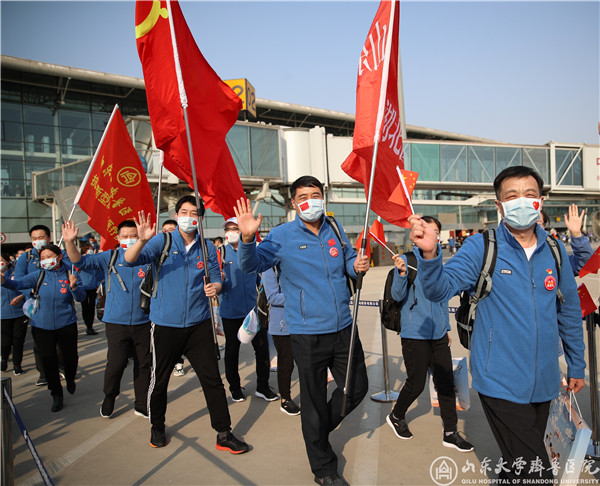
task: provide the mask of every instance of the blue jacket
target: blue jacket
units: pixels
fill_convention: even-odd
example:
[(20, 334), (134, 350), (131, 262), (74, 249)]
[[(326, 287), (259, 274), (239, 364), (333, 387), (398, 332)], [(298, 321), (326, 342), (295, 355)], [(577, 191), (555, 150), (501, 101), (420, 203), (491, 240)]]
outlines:
[(593, 253), (593, 249), (591, 247), (589, 239), (584, 234), (580, 237), (571, 237), (571, 247), (573, 254), (568, 256), (574, 275), (577, 276), (580, 270), (591, 257)]
[(276, 276), (275, 272), (272, 268), (265, 270), (262, 274), (262, 281), (267, 300), (270, 305), (269, 316), (269, 333), (273, 335), (289, 335), (288, 326), (284, 318), (284, 314), (285, 298), (280, 286), (278, 277)]
[(222, 263), (223, 271), (225, 275), (225, 279), (222, 283), (221, 299), (220, 304), (220, 316), (227, 319), (236, 319), (243, 318), (256, 306), (257, 290), (257, 277), (256, 273), (246, 274), (240, 270), (238, 260), (238, 251), (228, 244), (224, 245), (224, 255)]
[(352, 277), (357, 277), (353, 265), (357, 255), (341, 228), (342, 238), (346, 244), (343, 250), (334, 232), (323, 216), (318, 236), (310, 231), (297, 215), (295, 220), (272, 229), (258, 247), (253, 243), (240, 243), (238, 254), (242, 271), (260, 273), (276, 265), (280, 270), (280, 284), (285, 296), (284, 320), (288, 323), (290, 334), (322, 334), (340, 331), (353, 323), (349, 308), (350, 292), (347, 285), (346, 272)]
[[(448, 302), (432, 302), (426, 298), (418, 278), (407, 293), (408, 272), (404, 277), (395, 271), (391, 292), (392, 298), (401, 304), (401, 338), (424, 340), (437, 340), (442, 338), (450, 329), (449, 319)], [(406, 256), (402, 255), (401, 258), (407, 263)]]
[[(164, 262), (158, 279), (157, 296), (151, 299), (150, 312), (150, 320), (158, 325), (182, 328), (196, 325), (205, 320), (210, 319), (209, 301), (204, 292), (204, 277), (205, 273), (199, 236), (196, 234), (194, 243), (187, 253), (184, 241), (178, 229), (172, 232), (172, 243), (168, 258)], [(148, 242), (143, 249), (137, 261), (132, 264), (125, 262), (126, 266), (137, 266), (150, 264), (157, 260), (161, 253), (164, 245), (164, 233), (159, 233)], [(222, 282), (215, 248), (211, 241), (206, 240), (208, 255), (209, 275), (212, 282)]]
[[(547, 233), (540, 227), (536, 227), (537, 246), (529, 261), (521, 246), (502, 222), (496, 232), (498, 244), (496, 265), (492, 280), (492, 291), (478, 304), (472, 338), (471, 370), (473, 387), (482, 394), (519, 403), (531, 403), (551, 400), (558, 395), (560, 378), (558, 361), (559, 335), (562, 340), (568, 367), (568, 377), (583, 378), (585, 367), (583, 334), (580, 305), (575, 281), (567, 263), (567, 256), (564, 246), (560, 243), (563, 265), (559, 286), (566, 300), (558, 308), (556, 286), (557, 274), (555, 261), (546, 240)], [(473, 290), (481, 269), (484, 249), (483, 235), (477, 234), (466, 239), (464, 244), (453, 258), (443, 265), (440, 248), (434, 260), (422, 260), (418, 251), (419, 267), (418, 278), (427, 298), (434, 301), (446, 301), (461, 290)]]
[[(2, 287), (1, 293), (1, 319), (12, 319), (24, 316), (22, 309), (25, 299), (21, 300), (20, 305), (13, 306), (9, 303), (15, 298), (22, 294), (16, 290), (12, 290), (8, 288)], [(10, 280), (14, 279), (12, 266), (7, 268), (4, 274), (5, 280)]]
[[(45, 276), (39, 291), (39, 306), (30, 323), (32, 327), (36, 327), (47, 330), (56, 330), (77, 322), (77, 318), (73, 298), (79, 302), (85, 300), (86, 294), (79, 276), (77, 274), (77, 288), (71, 291), (65, 265), (61, 265), (57, 270), (45, 271)], [(40, 271), (36, 271), (18, 279), (6, 280), (3, 286), (14, 290), (35, 288)]]
[[(99, 285), (104, 278), (104, 276), (102, 272), (98, 270), (90, 270), (81, 268), (79, 264), (75, 264), (76, 271), (79, 270), (79, 275), (82, 281), (84, 290), (96, 290)], [(104, 253), (110, 253), (109, 251)]]
[(111, 250), (96, 254), (84, 255), (76, 266), (91, 272), (105, 272), (100, 278), (107, 282), (110, 277), (110, 292), (105, 284), (106, 297), (103, 321), (111, 324), (132, 325), (138, 325), (148, 323), (151, 318), (140, 308), (140, 286), (147, 270), (147, 265), (131, 267), (125, 265), (124, 250), (119, 247), (115, 268), (117, 272), (121, 277), (126, 288), (124, 292), (116, 275), (112, 273), (108, 274), (108, 268), (111, 256)]

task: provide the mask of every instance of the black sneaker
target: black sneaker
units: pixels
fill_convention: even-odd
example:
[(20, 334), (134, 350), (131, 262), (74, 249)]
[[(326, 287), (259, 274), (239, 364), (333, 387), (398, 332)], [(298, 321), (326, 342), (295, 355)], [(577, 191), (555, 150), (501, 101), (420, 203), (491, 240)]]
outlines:
[(256, 396), (270, 402), (277, 400), (279, 397), (276, 393), (274, 393), (270, 387), (266, 387), (268, 388), (260, 390), (257, 389), (255, 393), (255, 397)]
[(246, 397), (242, 390), (242, 388), (238, 388), (237, 390), (232, 390), (231, 393), (231, 397), (234, 402), (241, 402), (246, 400)]
[(63, 407), (63, 396), (61, 395), (57, 395), (53, 396), (53, 403), (51, 409), (52, 412), (56, 412), (60, 411)]
[(348, 482), (342, 477), (336, 474), (329, 476), (325, 476), (320, 478), (316, 476), (314, 478), (314, 482), (320, 485), (335, 486), (350, 486)]
[(88, 328), (87, 330), (86, 328), (86, 334), (89, 335), (96, 335), (99, 333), (92, 328)]
[(44, 386), (48, 384), (47, 379), (44, 377), (42, 377), (40, 376), (37, 381), (36, 380), (35, 386)]
[(217, 435), (216, 449), (223, 451), (228, 451), (233, 454), (242, 454), (248, 452), (250, 448), (248, 444), (236, 438), (231, 432), (227, 432), (227, 435), (223, 439), (219, 439), (219, 435)]
[(468, 442), (461, 437), (458, 431), (454, 431), (451, 435), (444, 435), (442, 444), (444, 447), (453, 448), (461, 452), (469, 452), (474, 450), (473, 445)]
[(66, 386), (67, 390), (70, 394), (74, 394), (76, 390), (76, 382), (73, 380), (67, 380)]
[(109, 418), (112, 414), (114, 410), (115, 401), (115, 397), (105, 396), (105, 398), (103, 402), (101, 407), (100, 412), (101, 417), (105, 418)]
[(136, 408), (138, 407), (134, 408), (134, 413), (137, 417), (138, 416), (148, 419), (149, 418), (147, 410), (144, 406), (144, 408)]
[(280, 410), (285, 413), (293, 416), (298, 415), (302, 412), (301, 411), (300, 407), (293, 402), (294, 401), (290, 399), (288, 400), (282, 400), (281, 403)]
[(15, 365), (14, 368), (14, 374), (16, 375), (20, 375), (24, 373), (24, 372), (21, 366), (19, 365)]
[(151, 428), (151, 436), (150, 445), (155, 448), (159, 448), (163, 447), (167, 445), (167, 440), (165, 432), (165, 426), (163, 425), (160, 426), (154, 425)]
[(413, 436), (408, 427), (404, 419), (399, 420), (394, 417), (391, 412), (386, 418), (387, 422), (393, 430), (396, 436), (401, 439), (411, 439)]

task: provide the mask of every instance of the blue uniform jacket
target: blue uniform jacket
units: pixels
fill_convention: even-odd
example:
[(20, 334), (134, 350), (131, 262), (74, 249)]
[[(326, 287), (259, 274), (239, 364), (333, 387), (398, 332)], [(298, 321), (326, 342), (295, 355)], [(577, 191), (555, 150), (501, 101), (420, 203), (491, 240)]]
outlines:
[(84, 290), (96, 290), (100, 283), (104, 278), (103, 273), (98, 270), (90, 270), (81, 268), (79, 264), (75, 264), (75, 268), (81, 278), (83, 285)]
[[(391, 292), (392, 298), (401, 304), (401, 338), (424, 340), (437, 340), (442, 338), (450, 329), (449, 319), (448, 302), (432, 302), (426, 298), (420, 284), (419, 280), (415, 279), (414, 283), (407, 293), (407, 274), (402, 277), (396, 269), (394, 276)], [(406, 257), (402, 254), (401, 258), (407, 263)]]
[[(196, 234), (194, 243), (187, 253), (184, 241), (178, 229), (172, 232), (172, 243), (168, 258), (165, 261), (159, 275), (156, 298), (151, 298), (150, 313), (150, 320), (158, 325), (183, 328), (192, 326), (210, 318), (209, 300), (206, 296), (204, 290), (204, 277), (205, 273), (199, 236)], [(164, 234), (160, 233), (147, 242), (137, 261), (132, 264), (125, 262), (126, 266), (138, 266), (153, 263), (161, 254), (164, 244)], [(215, 248), (211, 241), (206, 240), (208, 255), (209, 275), (212, 282), (221, 282), (220, 271)]]
[(290, 334), (322, 334), (340, 331), (353, 323), (349, 307), (350, 293), (347, 285), (346, 272), (352, 277), (357, 277), (353, 265), (357, 255), (341, 228), (342, 237), (347, 246), (343, 249), (334, 232), (323, 216), (318, 236), (310, 231), (297, 215), (295, 220), (272, 229), (258, 247), (253, 243), (240, 243), (238, 255), (242, 271), (260, 273), (276, 265), (280, 270), (280, 284), (285, 296), (284, 318), (288, 325)]
[[(32, 327), (36, 327), (47, 330), (56, 330), (77, 322), (77, 318), (73, 298), (79, 302), (85, 300), (86, 294), (79, 276), (77, 276), (77, 288), (71, 291), (65, 266), (61, 265), (58, 269), (45, 271), (45, 276), (39, 291), (39, 306), (30, 323)], [(36, 271), (18, 279), (6, 280), (3, 286), (14, 290), (35, 288), (40, 271)]]
[(269, 316), (269, 333), (273, 335), (289, 335), (288, 326), (284, 318), (284, 314), (285, 298), (274, 270), (272, 269), (265, 270), (262, 274), (263, 285), (267, 300), (270, 305)]
[(119, 246), (117, 259), (115, 263), (115, 268), (127, 289), (123, 290), (117, 277), (114, 273), (107, 274), (111, 255), (111, 251), (83, 256), (76, 266), (91, 272), (105, 272), (101, 278), (107, 283), (109, 277), (111, 282), (110, 291), (105, 284), (106, 297), (103, 321), (111, 324), (132, 325), (140, 325), (149, 322), (150, 318), (140, 307), (140, 286), (147, 270), (147, 265), (131, 267), (125, 265), (124, 250)]
[[(536, 227), (537, 246), (529, 261), (521, 246), (502, 222), (496, 233), (498, 242), (496, 266), (492, 279), (492, 291), (478, 304), (472, 338), (471, 366), (473, 387), (482, 394), (519, 403), (531, 403), (551, 400), (558, 394), (560, 378), (558, 361), (559, 335), (562, 340), (568, 367), (568, 377), (584, 378), (585, 362), (581, 312), (575, 280), (570, 270), (564, 245), (560, 244), (563, 264), (559, 286), (566, 301), (558, 308), (556, 287), (557, 275), (555, 261), (546, 240), (547, 233), (540, 227)], [(423, 260), (418, 251), (419, 267), (418, 278), (427, 298), (434, 301), (446, 301), (461, 290), (473, 290), (481, 269), (484, 249), (482, 234), (467, 238), (457, 254), (443, 266), (440, 248), (434, 260)]]
[(256, 273), (245, 274), (239, 267), (237, 251), (229, 244), (224, 245), (224, 257), (222, 263), (223, 271), (225, 275), (225, 279), (222, 283), (221, 299), (220, 304), (220, 316), (228, 319), (236, 319), (243, 318), (256, 306), (257, 290), (257, 277)]
[[(12, 319), (24, 316), (22, 309), (25, 299), (22, 299), (18, 305), (14, 306), (10, 305), (10, 302), (15, 298), (22, 294), (15, 290), (3, 287), (0, 293), (1, 295), (1, 319)], [(12, 267), (9, 267), (4, 274), (5, 280), (11, 280), (14, 278)]]
[(571, 239), (571, 247), (573, 254), (568, 256), (574, 275), (577, 276), (580, 270), (591, 257), (593, 253), (589, 239), (583, 235), (577, 238), (573, 237)]

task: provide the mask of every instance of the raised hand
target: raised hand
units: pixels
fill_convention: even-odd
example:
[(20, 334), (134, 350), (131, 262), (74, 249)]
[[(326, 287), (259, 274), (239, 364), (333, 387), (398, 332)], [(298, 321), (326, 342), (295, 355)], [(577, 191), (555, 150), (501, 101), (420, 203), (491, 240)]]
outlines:
[(242, 237), (242, 241), (246, 243), (252, 242), (263, 218), (259, 212), (257, 219), (253, 216), (250, 201), (242, 198), (237, 201), (236, 207), (234, 205), (234, 210)]
[(578, 211), (578, 206), (575, 204), (571, 204), (568, 209), (568, 214), (564, 214), (565, 222), (567, 228), (570, 232), (572, 237), (578, 238), (578, 237), (582, 236), (581, 228), (582, 228), (583, 219), (585, 214), (585, 210), (584, 209), (580, 215)]
[(63, 223), (62, 228), (62, 237), (65, 242), (70, 241), (74, 241), (78, 236), (78, 229), (73, 221), (69, 220)]
[(156, 223), (151, 224), (151, 214), (145, 215), (145, 212), (143, 210), (138, 212), (138, 219), (133, 218), (136, 225), (139, 240), (145, 243), (151, 239), (156, 233)]
[(423, 257), (426, 259), (434, 259), (437, 253), (437, 235), (433, 229), (418, 215), (411, 215), (408, 219), (411, 225), (410, 239), (422, 252)]
[(401, 258), (399, 254), (396, 254), (392, 256), (392, 258), (395, 266), (398, 270), (400, 275), (402, 276), (406, 275), (407, 271), (405, 260)]

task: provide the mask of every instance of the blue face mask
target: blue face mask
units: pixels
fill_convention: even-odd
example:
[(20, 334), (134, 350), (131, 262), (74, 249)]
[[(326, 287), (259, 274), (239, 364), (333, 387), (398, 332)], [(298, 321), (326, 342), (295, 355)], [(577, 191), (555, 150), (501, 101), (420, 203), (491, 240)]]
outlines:
[(179, 228), (184, 232), (188, 234), (196, 231), (197, 229), (198, 222), (196, 217), (180, 216), (177, 220)]
[(504, 223), (513, 228), (519, 230), (523, 230), (531, 227), (540, 217), (541, 199), (521, 197), (505, 202), (501, 202), (504, 213)]
[(322, 216), (324, 208), (324, 199), (309, 199), (297, 205), (301, 212), (300, 216), (304, 221), (311, 222), (315, 222)]

